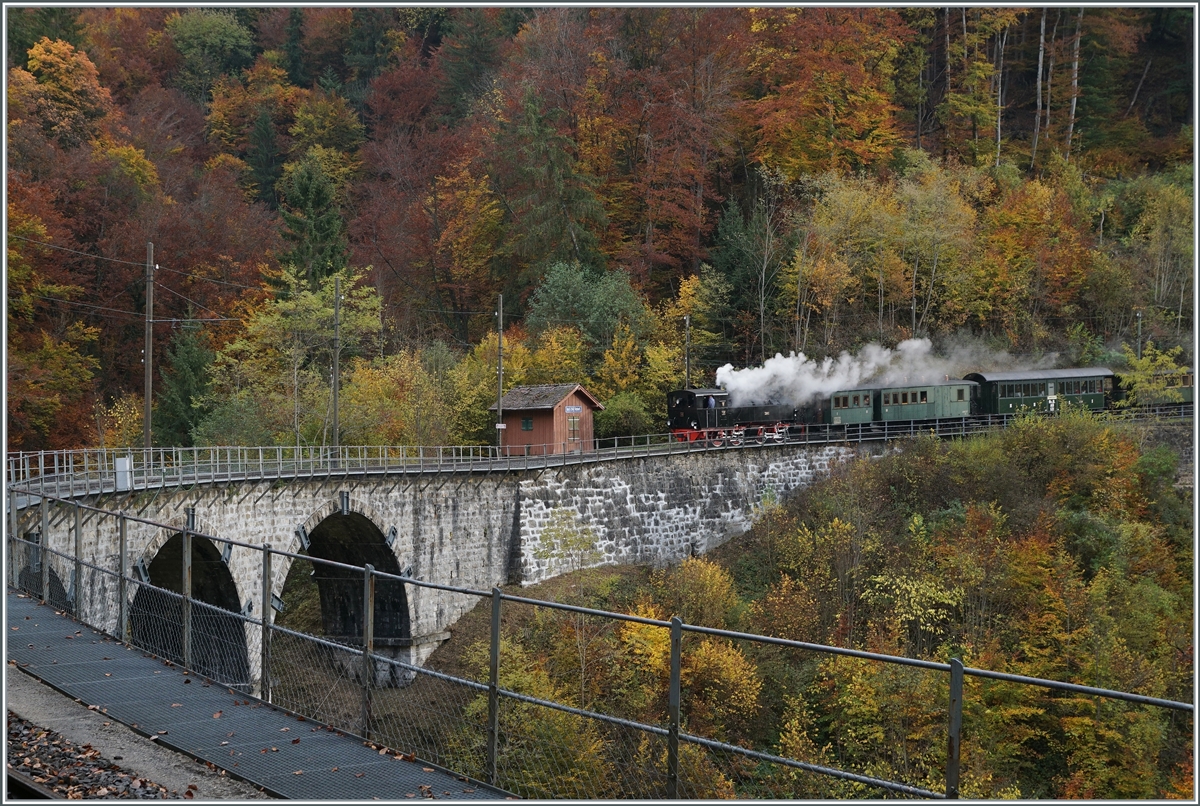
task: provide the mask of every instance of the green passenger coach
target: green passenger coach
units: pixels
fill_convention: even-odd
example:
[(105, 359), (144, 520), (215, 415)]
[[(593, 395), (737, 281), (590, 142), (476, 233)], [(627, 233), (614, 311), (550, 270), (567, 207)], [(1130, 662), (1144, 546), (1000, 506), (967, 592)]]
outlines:
[(975, 392), (976, 384), (969, 379), (903, 386), (893, 386), (876, 391), (875, 419), (882, 421), (920, 420), (965, 417), (971, 414), (971, 405)]
[(851, 389), (833, 392), (822, 404), (822, 413), (824, 422), (834, 425), (840, 425), (871, 422), (875, 416), (874, 405), (880, 393), (873, 389)]
[(982, 414), (1012, 414), (1024, 410), (1056, 412), (1066, 403), (1084, 406), (1094, 411), (1104, 409), (1113, 392), (1113, 374), (1111, 370), (1101, 367), (1033, 371), (972, 373), (965, 377), (979, 384), (976, 412)]

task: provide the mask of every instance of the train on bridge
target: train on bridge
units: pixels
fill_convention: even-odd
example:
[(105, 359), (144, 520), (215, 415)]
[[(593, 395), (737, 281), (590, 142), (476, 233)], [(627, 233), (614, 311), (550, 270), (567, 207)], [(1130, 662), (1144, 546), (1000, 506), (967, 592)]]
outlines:
[[(673, 391), (667, 394), (668, 430), (676, 441), (685, 442), (703, 441), (714, 446), (752, 441), (783, 441), (804, 435), (809, 426), (821, 426), (827, 433), (851, 425), (868, 428), (896, 423), (916, 425), (959, 419), (986, 418), (1028, 411), (1054, 413), (1068, 406), (1081, 406), (1093, 411), (1112, 408), (1127, 396), (1120, 376), (1102, 366), (1045, 370), (970, 373), (963, 378), (892, 386), (868, 385), (838, 390), (799, 406), (778, 401), (755, 405), (732, 406), (729, 391), (719, 388), (693, 388)], [(1178, 391), (1182, 400), (1174, 405), (1192, 405), (1194, 393), (1194, 372), (1187, 370), (1168, 376), (1166, 386)]]

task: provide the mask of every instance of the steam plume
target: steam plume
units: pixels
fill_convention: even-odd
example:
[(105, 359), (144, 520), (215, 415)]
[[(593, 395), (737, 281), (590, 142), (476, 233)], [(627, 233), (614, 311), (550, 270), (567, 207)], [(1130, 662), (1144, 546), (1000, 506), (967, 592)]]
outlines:
[[(734, 406), (774, 403), (789, 403), (800, 406), (838, 391), (868, 386), (921, 384), (959, 378), (968, 372), (1018, 369), (1022, 362), (1028, 369), (1030, 362), (1016, 360), (1009, 354), (966, 343), (952, 347), (945, 356), (934, 356), (931, 340), (922, 338), (903, 341), (893, 350), (874, 343), (866, 345), (856, 356), (843, 351), (837, 358), (811, 359), (802, 354), (777, 355), (760, 366), (736, 370), (730, 363), (716, 370), (716, 382), (730, 393), (730, 404)], [(1057, 356), (1048, 356), (1036, 365), (1050, 365)]]

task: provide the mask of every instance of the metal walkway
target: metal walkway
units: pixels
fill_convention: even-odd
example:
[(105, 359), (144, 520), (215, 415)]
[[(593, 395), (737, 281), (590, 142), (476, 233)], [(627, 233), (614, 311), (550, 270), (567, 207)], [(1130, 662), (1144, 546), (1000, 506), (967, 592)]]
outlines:
[(394, 800), (413, 798), (460, 800), (498, 800), (510, 797), (507, 793), (436, 768), (418, 759), (397, 758), (402, 748), (382, 754), (358, 738), (296, 716), (183, 670), (121, 643), (10, 589), (6, 597), (6, 674), (13, 674), (12, 664), (71, 697), (163, 745), (226, 770), (231, 775), (257, 785), (275, 797), (287, 799)]

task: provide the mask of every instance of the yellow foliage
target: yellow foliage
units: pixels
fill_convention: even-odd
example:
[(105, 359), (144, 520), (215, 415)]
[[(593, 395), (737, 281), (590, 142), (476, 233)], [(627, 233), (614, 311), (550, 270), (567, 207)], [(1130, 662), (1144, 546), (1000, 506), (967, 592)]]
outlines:
[(604, 354), (602, 364), (596, 375), (594, 382), (594, 391), (602, 400), (606, 400), (621, 392), (632, 390), (638, 382), (642, 356), (632, 331), (625, 322), (620, 322), (614, 335), (612, 345)]
[(726, 569), (703, 557), (686, 558), (681, 564), (671, 569), (655, 572), (652, 581), (656, 599), (667, 613), (678, 617), (685, 623), (700, 626), (723, 628), (731, 626), (731, 618), (739, 603), (732, 577)]
[(541, 333), (530, 356), (528, 383), (535, 384), (580, 383), (587, 381), (584, 366), (587, 348), (581, 333), (577, 328), (559, 325), (548, 329)]
[(750, 610), (750, 620), (756, 632), (777, 637), (813, 643), (824, 643), (827, 637), (821, 627), (820, 611), (815, 594), (801, 578), (796, 578), (784, 573), (778, 583), (774, 584), (762, 598), (752, 603)]
[(762, 687), (755, 663), (744, 656), (741, 651), (726, 640), (705, 637), (696, 646), (685, 640), (682, 656), (681, 675), (685, 717), (688, 732), (725, 741), (734, 741), (745, 734), (758, 710), (758, 700)]
[(131, 392), (116, 399), (107, 407), (97, 402), (95, 410), (97, 445), (101, 448), (113, 449), (118, 448), (140, 447), (144, 444), (143, 421), (143, 405), (141, 396)]
[[(664, 627), (633, 622), (627, 622), (622, 627), (620, 641), (625, 652), (634, 659), (641, 668), (660, 681), (668, 681), (670, 672), (670, 631)], [(643, 603), (636, 608), (633, 615), (648, 619), (665, 620), (662, 612), (655, 604)]]

